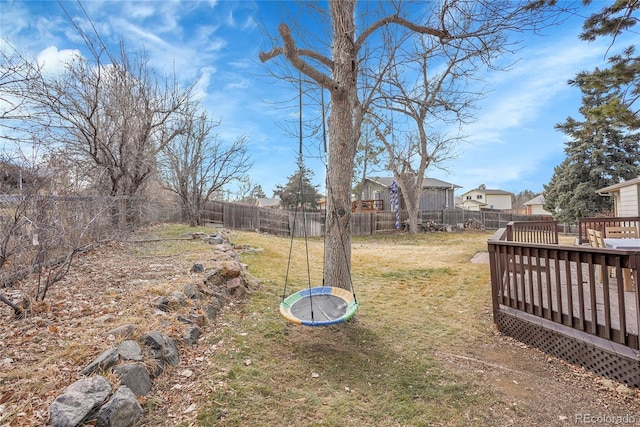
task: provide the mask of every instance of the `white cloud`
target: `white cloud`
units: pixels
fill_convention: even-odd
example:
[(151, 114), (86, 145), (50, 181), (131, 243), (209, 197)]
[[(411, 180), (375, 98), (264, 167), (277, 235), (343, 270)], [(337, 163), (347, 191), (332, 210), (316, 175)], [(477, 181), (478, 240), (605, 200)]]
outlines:
[(37, 63), (42, 66), (44, 71), (51, 74), (61, 74), (65, 69), (67, 64), (75, 58), (81, 57), (80, 51), (76, 49), (66, 49), (60, 50), (55, 46), (49, 46), (37, 54)]

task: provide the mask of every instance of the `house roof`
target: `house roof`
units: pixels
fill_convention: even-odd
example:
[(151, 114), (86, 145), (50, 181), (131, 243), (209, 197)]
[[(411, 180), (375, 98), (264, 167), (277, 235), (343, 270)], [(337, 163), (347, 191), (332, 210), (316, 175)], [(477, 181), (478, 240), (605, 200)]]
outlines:
[(480, 192), (486, 195), (513, 195), (513, 193), (498, 189), (483, 189), (478, 188), (468, 191), (461, 196), (463, 196), (469, 193), (474, 192)]
[(543, 205), (544, 203), (544, 196), (541, 194), (522, 204), (525, 205)]
[(472, 205), (474, 204), (480, 206), (486, 206), (487, 204), (487, 203), (472, 199), (466, 199), (459, 203), (459, 205)]
[[(423, 188), (462, 188), (461, 186), (443, 181), (438, 179), (425, 177), (423, 180)], [(389, 188), (395, 179), (394, 177), (369, 177), (368, 180), (375, 182), (381, 185)]]
[(279, 198), (257, 198), (256, 201), (256, 205), (262, 207), (276, 207), (280, 205), (281, 201)]
[(614, 192), (620, 189), (620, 188), (632, 185), (636, 185), (640, 184), (640, 177), (638, 178), (637, 178), (626, 181), (596, 190), (596, 193), (602, 194), (603, 193), (609, 193)]

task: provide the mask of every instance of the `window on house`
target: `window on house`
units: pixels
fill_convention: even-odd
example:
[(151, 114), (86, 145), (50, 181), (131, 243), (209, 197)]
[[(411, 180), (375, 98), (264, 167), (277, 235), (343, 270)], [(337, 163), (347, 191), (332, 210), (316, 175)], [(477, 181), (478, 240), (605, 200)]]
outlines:
[(478, 196), (477, 194), (477, 199), (480, 200), (484, 197), (480, 194)]
[(466, 196), (466, 200), (471, 200), (471, 196)]

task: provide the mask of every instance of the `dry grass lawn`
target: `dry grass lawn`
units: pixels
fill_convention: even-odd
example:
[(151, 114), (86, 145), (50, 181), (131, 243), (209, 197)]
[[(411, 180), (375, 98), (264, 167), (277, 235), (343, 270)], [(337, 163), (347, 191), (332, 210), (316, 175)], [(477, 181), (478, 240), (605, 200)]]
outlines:
[[(402, 426), (573, 425), (577, 414), (635, 415), (640, 422), (638, 393), (616, 388), (581, 369), (565, 363), (494, 332), (491, 316), (489, 265), (468, 262), (477, 251), (485, 251), (489, 232), (465, 232), (375, 236), (353, 239), (352, 280), (361, 307), (352, 322), (324, 328), (297, 327), (282, 318), (278, 310), (289, 262), (288, 293), (307, 286), (320, 284), (322, 272), (322, 239), (296, 240), (290, 258), (290, 239), (240, 231), (232, 235), (234, 243), (263, 249), (241, 253), (242, 260), (262, 286), (248, 298), (228, 305), (216, 322), (206, 325), (197, 347), (181, 346), (182, 362), (155, 381), (152, 393), (141, 401), (146, 412), (145, 426)], [(0, 426), (45, 425), (48, 405), (65, 386), (79, 378), (77, 371), (108, 346), (104, 332), (124, 322), (139, 324), (141, 331), (158, 330), (179, 337), (184, 326), (173, 317), (154, 313), (149, 301), (203, 278), (188, 271), (195, 262), (211, 265), (211, 246), (199, 241), (169, 241), (107, 245), (81, 257), (64, 283), (56, 285), (47, 301), (35, 308), (30, 319), (14, 321), (7, 307), (0, 307)], [(171, 226), (149, 231), (152, 236), (176, 237), (190, 228)]]

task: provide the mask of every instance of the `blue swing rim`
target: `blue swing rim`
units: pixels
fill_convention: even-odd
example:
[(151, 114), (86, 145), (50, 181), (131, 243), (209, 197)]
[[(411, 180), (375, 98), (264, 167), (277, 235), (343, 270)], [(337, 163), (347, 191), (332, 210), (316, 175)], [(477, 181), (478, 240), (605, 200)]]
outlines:
[[(286, 319), (295, 324), (314, 327), (319, 326), (328, 326), (345, 322), (352, 318), (358, 309), (359, 305), (355, 296), (352, 292), (341, 288), (328, 286), (320, 286), (311, 288), (304, 289), (290, 295), (283, 300), (280, 305), (280, 312)], [(311, 298), (317, 295), (332, 295), (344, 300), (347, 304), (347, 308), (344, 314), (338, 318), (334, 319), (318, 321), (304, 320), (299, 318), (292, 314), (291, 307), (298, 301), (304, 298)]]

